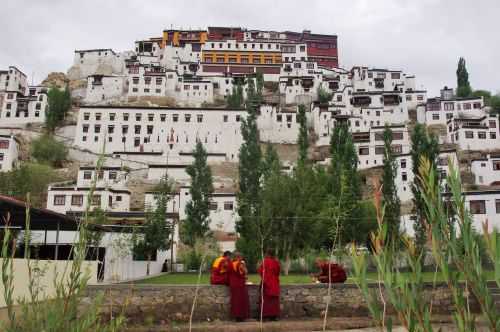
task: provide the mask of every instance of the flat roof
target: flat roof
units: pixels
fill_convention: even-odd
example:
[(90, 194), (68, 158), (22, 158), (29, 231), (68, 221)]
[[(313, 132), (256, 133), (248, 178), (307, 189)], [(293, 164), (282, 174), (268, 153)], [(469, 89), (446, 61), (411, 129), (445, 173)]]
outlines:
[[(30, 221), (30, 230), (57, 230), (59, 225), (59, 230), (74, 231), (78, 229), (79, 224), (77, 220), (69, 216), (45, 209), (30, 207), (29, 211)], [(17, 228), (26, 229), (26, 217), (27, 203), (12, 197), (0, 195), (0, 227), (4, 227), (8, 226)], [(10, 216), (8, 221), (7, 219), (8, 215)]]
[(236, 109), (238, 108), (229, 108), (231, 109), (226, 108), (204, 107), (179, 107), (157, 106), (138, 106), (126, 105), (122, 106), (122, 105), (118, 106), (108, 105), (98, 105), (94, 106), (86, 105), (82, 105), (79, 109), (141, 109), (156, 110), (154, 109), (162, 110), (160, 109), (169, 110), (186, 110), (201, 111), (205, 110), (209, 111), (213, 110), (222, 111), (247, 111), (243, 108)]

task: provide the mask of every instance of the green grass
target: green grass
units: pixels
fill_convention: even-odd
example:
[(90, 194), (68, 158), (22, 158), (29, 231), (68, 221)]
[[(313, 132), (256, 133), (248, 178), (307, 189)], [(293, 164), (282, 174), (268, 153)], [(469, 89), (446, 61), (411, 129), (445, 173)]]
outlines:
[[(162, 284), (181, 285), (196, 284), (198, 279), (198, 273), (173, 273), (171, 274), (165, 274), (158, 276), (144, 279), (134, 282), (138, 284)], [(281, 284), (307, 284), (312, 283), (312, 279), (309, 275), (303, 274), (292, 274), (280, 277)], [(423, 272), (423, 278), (425, 282), (432, 282), (436, 277), (436, 281), (443, 281), (440, 272), (436, 275), (432, 272)], [(260, 277), (256, 274), (249, 274), (249, 281), (255, 284), (260, 284)], [(201, 279), (201, 284), (209, 284), (209, 273), (203, 273)], [(378, 281), (376, 274), (372, 272), (367, 274), (368, 279), (374, 282)], [(493, 271), (485, 271), (489, 280), (493, 280), (494, 275)], [(353, 283), (352, 278), (348, 278), (347, 283)]]
[[(170, 274), (163, 274), (163, 275), (144, 279), (134, 282), (140, 284), (161, 284), (182, 285), (197, 284), (198, 277), (198, 273), (174, 273)], [(313, 282), (311, 276), (304, 274), (290, 274), (287, 276), (282, 275), (280, 278), (281, 284), (309, 284)], [(436, 277), (436, 281), (443, 281), (440, 272), (436, 275), (432, 272), (423, 272), (423, 278), (425, 282), (432, 282)], [(260, 284), (260, 276), (256, 274), (249, 274), (249, 281), (255, 284)], [(201, 284), (209, 284), (210, 275), (207, 272), (201, 275)], [(368, 279), (374, 282), (377, 281), (376, 273), (372, 272), (367, 274)], [(485, 271), (489, 281), (494, 279), (494, 271)], [(353, 279), (349, 277), (346, 283), (353, 283)]]

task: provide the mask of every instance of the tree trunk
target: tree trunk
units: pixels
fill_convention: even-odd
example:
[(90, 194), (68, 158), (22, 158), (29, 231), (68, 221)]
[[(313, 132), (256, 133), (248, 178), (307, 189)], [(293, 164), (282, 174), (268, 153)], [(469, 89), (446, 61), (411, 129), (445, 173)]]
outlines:
[(284, 273), (285, 276), (288, 276), (290, 267), (291, 265), (291, 263), (290, 254), (288, 250), (285, 256)]
[(148, 254), (147, 257), (147, 276), (149, 276), (150, 272), (150, 268), (151, 254)]

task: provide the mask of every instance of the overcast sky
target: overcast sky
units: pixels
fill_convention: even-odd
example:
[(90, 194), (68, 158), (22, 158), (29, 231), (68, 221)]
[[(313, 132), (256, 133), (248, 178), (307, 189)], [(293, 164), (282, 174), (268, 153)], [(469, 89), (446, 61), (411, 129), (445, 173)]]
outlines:
[(119, 51), (132, 49), (136, 40), (159, 36), (164, 28), (205, 28), (210, 25), (225, 26), (240, 26), (252, 29), (295, 30), (311, 29), (313, 33), (337, 34), (339, 39), (339, 54), (340, 66), (348, 69), (355, 64), (380, 68), (399, 69), (417, 76), (417, 86), (427, 88), (430, 96), (437, 94), (441, 86), (456, 86), (455, 70), (459, 55), (466, 58), (471, 83), (474, 89), (500, 90), (500, 0), (376, 0), (307, 0), (303, 1), (287, 0), (253, 0), (249, 1), (223, 0), (192, 0), (188, 1), (150, 0), (0, 0), (3, 9), (0, 15), (0, 70), (14, 64), (28, 75), (30, 83), (34, 72), (35, 83), (39, 83), (50, 71), (66, 71), (72, 65), (74, 49), (109, 48)]

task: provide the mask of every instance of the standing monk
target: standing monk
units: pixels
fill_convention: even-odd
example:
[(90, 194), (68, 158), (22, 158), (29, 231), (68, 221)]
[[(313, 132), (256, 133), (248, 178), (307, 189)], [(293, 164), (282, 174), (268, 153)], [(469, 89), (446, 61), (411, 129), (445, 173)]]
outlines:
[(247, 270), (245, 262), (239, 252), (235, 252), (229, 275), (230, 296), (231, 312), (231, 316), (237, 320), (235, 321), (243, 321), (249, 317), (250, 312), (248, 291), (246, 286)]
[(229, 285), (229, 270), (231, 267), (231, 257), (230, 259), (231, 251), (225, 251), (223, 255), (217, 258), (212, 265), (210, 281), (212, 285)]
[(261, 288), (262, 293), (260, 299), (262, 305), (261, 309), (263, 318), (277, 319), (280, 315), (280, 281), (279, 277), (280, 273), (280, 262), (274, 257), (274, 253), (272, 249), (268, 249), (265, 257), (261, 265), (258, 269), (258, 273), (260, 274), (262, 279), (261, 284)]

